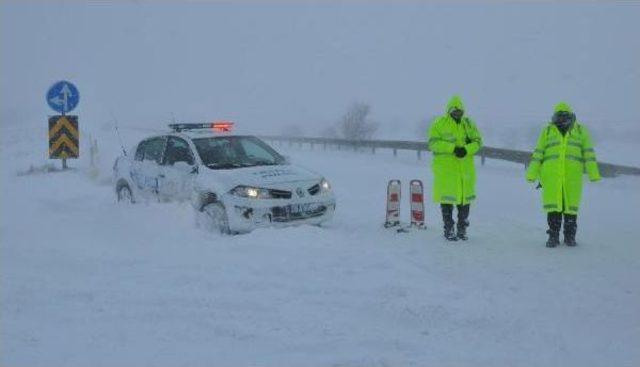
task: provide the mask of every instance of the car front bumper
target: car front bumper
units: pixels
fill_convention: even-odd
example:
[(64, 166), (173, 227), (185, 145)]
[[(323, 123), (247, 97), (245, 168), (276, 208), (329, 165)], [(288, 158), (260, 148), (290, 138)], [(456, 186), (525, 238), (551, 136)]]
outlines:
[(223, 201), (227, 214), (229, 226), (232, 232), (247, 232), (260, 227), (275, 227), (308, 224), (318, 225), (332, 219), (336, 205), (334, 195), (329, 193), (314, 196), (310, 196), (303, 199), (249, 199), (237, 197), (233, 195), (225, 195)]

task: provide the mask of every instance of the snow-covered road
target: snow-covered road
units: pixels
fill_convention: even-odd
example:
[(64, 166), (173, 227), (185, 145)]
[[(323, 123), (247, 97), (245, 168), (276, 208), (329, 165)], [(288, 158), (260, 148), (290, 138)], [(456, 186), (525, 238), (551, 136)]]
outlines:
[(29, 149), (9, 144), (3, 146), (0, 188), (0, 365), (5, 366), (321, 366), (330, 365), (365, 366), (404, 365), (429, 366), (640, 366), (640, 229), (636, 223), (640, 213), (640, 178), (621, 177), (586, 186), (582, 211), (579, 219), (578, 248), (545, 249), (545, 220), (536, 190), (524, 182), (522, 166), (492, 161), (479, 169), (478, 201), (472, 208), (469, 242), (452, 244), (443, 242), (438, 208), (427, 202), (427, 230), (402, 235), (381, 229), (384, 213), (384, 195), (387, 179), (399, 178), (406, 184), (410, 178), (424, 179), (428, 191), (431, 177), (427, 160), (418, 162), (413, 154), (399, 155), (293, 150), (284, 151), (297, 162), (323, 173), (333, 184), (339, 202), (334, 222), (326, 228), (300, 227), (281, 230), (265, 229), (241, 236), (220, 236), (195, 229), (193, 212), (187, 204), (115, 205), (111, 185), (88, 177), (85, 161), (77, 162), (78, 169), (68, 172), (17, 176), (15, 171), (27, 168), (34, 159)]

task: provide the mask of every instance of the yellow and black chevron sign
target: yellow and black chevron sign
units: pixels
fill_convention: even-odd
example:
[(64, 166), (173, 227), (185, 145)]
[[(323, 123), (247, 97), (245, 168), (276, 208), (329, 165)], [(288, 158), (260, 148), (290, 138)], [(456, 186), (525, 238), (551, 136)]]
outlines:
[(79, 141), (78, 116), (70, 115), (58, 115), (49, 117), (49, 158), (52, 159), (75, 158), (79, 158)]

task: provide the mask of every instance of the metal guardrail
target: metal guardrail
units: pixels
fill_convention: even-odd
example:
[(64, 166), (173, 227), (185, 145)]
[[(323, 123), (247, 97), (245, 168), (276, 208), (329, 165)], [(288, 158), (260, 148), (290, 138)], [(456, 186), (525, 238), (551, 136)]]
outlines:
[[(422, 159), (422, 154), (429, 151), (426, 142), (394, 140), (362, 140), (358, 141), (352, 140), (333, 138), (303, 137), (273, 136), (262, 136), (263, 139), (273, 142), (303, 145), (308, 143), (312, 149), (316, 144), (324, 149), (333, 148), (340, 150), (344, 148), (356, 150), (370, 150), (373, 154), (378, 149), (389, 149), (393, 151), (394, 157), (398, 150), (404, 150), (415, 151), (418, 159)], [(487, 158), (508, 161), (521, 164), (528, 166), (531, 156), (531, 152), (518, 150), (489, 147), (484, 146), (478, 153), (481, 158), (481, 163), (484, 164)], [(636, 167), (599, 162), (600, 173), (604, 177), (614, 177), (620, 175), (640, 175), (640, 168)]]

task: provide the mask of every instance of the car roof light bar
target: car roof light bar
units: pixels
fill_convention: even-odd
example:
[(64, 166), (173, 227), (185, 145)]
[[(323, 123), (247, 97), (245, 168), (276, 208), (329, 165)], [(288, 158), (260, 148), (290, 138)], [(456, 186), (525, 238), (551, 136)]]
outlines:
[(183, 123), (169, 124), (169, 126), (173, 131), (178, 132), (189, 130), (206, 129), (212, 129), (217, 132), (228, 132), (232, 130), (234, 123), (229, 121), (218, 121), (211, 123)]

